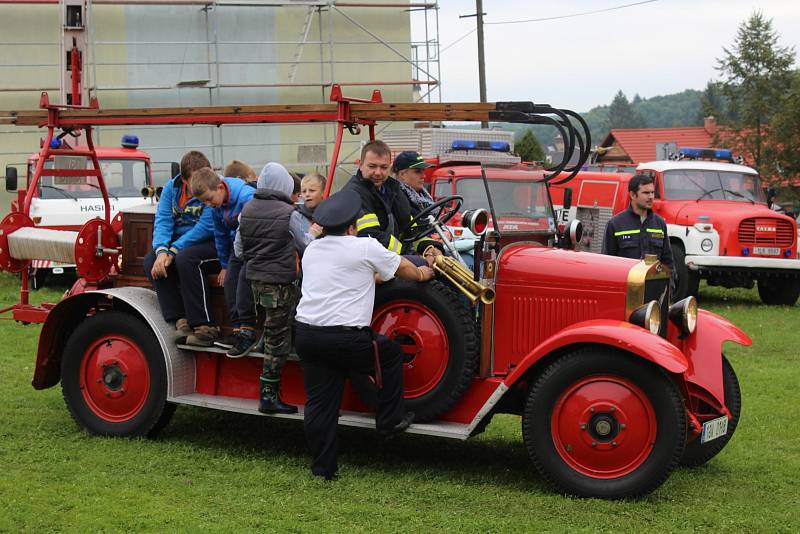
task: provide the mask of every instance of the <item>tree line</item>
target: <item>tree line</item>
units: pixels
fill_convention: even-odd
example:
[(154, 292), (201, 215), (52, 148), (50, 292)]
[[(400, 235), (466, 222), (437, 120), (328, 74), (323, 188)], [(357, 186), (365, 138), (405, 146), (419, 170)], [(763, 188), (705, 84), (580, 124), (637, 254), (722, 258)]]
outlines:
[[(732, 45), (724, 47), (715, 67), (720, 79), (709, 81), (703, 91), (687, 90), (680, 93), (645, 99), (636, 94), (630, 101), (621, 90), (616, 94), (610, 104), (596, 107), (582, 115), (590, 127), (593, 145), (600, 143), (612, 128), (646, 128), (700, 126), (707, 115), (715, 117), (719, 126), (718, 136), (714, 142), (732, 149), (754, 166), (768, 183), (780, 183), (787, 179), (797, 180), (800, 175), (800, 107), (800, 72), (795, 67), (795, 48), (782, 46), (771, 20), (757, 10), (738, 27)], [(544, 154), (540, 146), (554, 144), (554, 133), (551, 128), (510, 125), (517, 130), (517, 151), (526, 160), (541, 160), (529, 157)]]

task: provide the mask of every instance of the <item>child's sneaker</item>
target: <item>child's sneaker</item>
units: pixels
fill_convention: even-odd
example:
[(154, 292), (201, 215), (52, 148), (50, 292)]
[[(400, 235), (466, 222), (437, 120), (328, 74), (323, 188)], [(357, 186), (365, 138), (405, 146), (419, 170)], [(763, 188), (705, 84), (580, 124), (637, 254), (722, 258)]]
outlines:
[(214, 341), (214, 345), (218, 347), (226, 349), (230, 349), (234, 345), (236, 338), (237, 333), (240, 332), (238, 328), (234, 329), (232, 334), (226, 336)]
[(241, 329), (236, 335), (233, 345), (226, 353), (229, 358), (239, 358), (245, 356), (258, 345), (258, 339), (257, 339), (254, 331), (250, 329)]
[(215, 340), (219, 338), (219, 328), (211, 325), (200, 325), (202, 326), (195, 327), (192, 335), (188, 336), (185, 344), (190, 345), (205, 347), (209, 347), (213, 346)]
[(175, 328), (174, 339), (177, 344), (182, 344), (186, 343), (186, 339), (193, 334), (193, 329), (189, 326), (188, 322), (185, 318), (181, 318), (176, 321)]

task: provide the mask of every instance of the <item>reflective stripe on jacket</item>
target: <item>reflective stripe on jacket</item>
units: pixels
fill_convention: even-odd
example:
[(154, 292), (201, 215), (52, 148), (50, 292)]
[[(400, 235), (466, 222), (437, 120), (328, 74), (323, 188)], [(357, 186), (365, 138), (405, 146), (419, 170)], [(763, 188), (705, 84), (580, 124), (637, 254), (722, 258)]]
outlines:
[(644, 222), (630, 207), (614, 217), (607, 223), (602, 251), (604, 254), (637, 259), (642, 259), (647, 254), (653, 254), (675, 274), (674, 263), (667, 230), (667, 224), (663, 218), (649, 210)]
[(364, 178), (359, 170), (343, 188), (352, 190), (358, 193), (361, 199), (361, 209), (356, 225), (358, 236), (362, 237), (367, 236), (375, 238), (386, 248), (399, 254), (405, 251), (398, 237), (406, 228), (411, 219), (411, 210), (407, 197), (400, 189), (399, 182), (389, 176), (383, 184), (384, 194), (380, 194), (372, 182)]

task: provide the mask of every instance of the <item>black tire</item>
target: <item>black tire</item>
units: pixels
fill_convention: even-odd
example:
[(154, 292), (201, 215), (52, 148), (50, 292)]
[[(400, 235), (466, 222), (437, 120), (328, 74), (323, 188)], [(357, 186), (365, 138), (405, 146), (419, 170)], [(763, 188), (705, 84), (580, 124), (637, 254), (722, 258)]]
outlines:
[[(475, 323), (471, 310), (453, 289), (437, 281), (422, 283), (395, 280), (377, 286), (373, 324), (379, 332), (403, 344), (419, 347), (419, 354), (406, 365), (406, 373), (410, 373), (416, 361), (418, 369), (437, 367), (441, 375), (435, 374), (425, 386), (413, 391), (414, 384), (406, 383), (406, 408), (415, 413), (415, 421), (422, 422), (432, 420), (444, 414), (458, 402), (471, 382), (478, 362), (479, 346)], [(402, 328), (395, 330), (395, 325), (389, 332), (382, 332), (380, 326), (381, 310), (389, 309), (397, 301), (411, 302), (420, 307), (416, 311), (406, 309), (406, 313), (423, 313), (444, 330), (448, 350), (446, 354), (438, 353), (436, 361), (425, 359), (424, 339), (421, 343), (414, 342), (413, 335), (402, 334)], [(403, 313), (404, 307), (398, 304), (396, 313)], [(436, 353), (429, 351), (428, 356)]]
[(800, 296), (800, 279), (779, 280), (777, 279), (760, 279), (758, 282), (758, 291), (760, 298), (764, 304), (771, 305), (781, 305), (794, 306)]
[(40, 289), (44, 286), (49, 273), (48, 274), (48, 269), (42, 268), (29, 268), (29, 280), (31, 289), (36, 290)]
[(676, 386), (663, 371), (655, 365), (628, 354), (605, 347), (587, 347), (562, 356), (546, 367), (530, 389), (525, 405), (522, 423), (523, 438), (531, 460), (542, 477), (561, 491), (579, 496), (615, 499), (643, 496), (653, 491), (666, 480), (681, 458), (686, 437), (686, 420), (682, 399)]
[(723, 354), (722, 363), (724, 394), (725, 403), (731, 413), (732, 418), (728, 423), (728, 432), (723, 436), (703, 444), (700, 443), (700, 436), (686, 444), (684, 454), (681, 460), (682, 465), (692, 467), (703, 465), (715, 456), (725, 447), (732, 437), (738, 425), (741, 413), (741, 392), (738, 380), (733, 368), (727, 359)]
[(175, 405), (167, 402), (167, 379), (165, 362), (161, 348), (154, 334), (147, 325), (132, 314), (114, 311), (99, 313), (83, 321), (70, 336), (63, 351), (61, 366), (62, 393), (67, 407), (77, 424), (92, 434), (107, 436), (138, 437), (152, 437), (168, 423), (175, 409)]
[(677, 278), (677, 283), (673, 300), (676, 302), (685, 298), (690, 295), (696, 297), (699, 289), (700, 278), (697, 272), (689, 269), (685, 262), (685, 251), (682, 244), (673, 242), (671, 247)]

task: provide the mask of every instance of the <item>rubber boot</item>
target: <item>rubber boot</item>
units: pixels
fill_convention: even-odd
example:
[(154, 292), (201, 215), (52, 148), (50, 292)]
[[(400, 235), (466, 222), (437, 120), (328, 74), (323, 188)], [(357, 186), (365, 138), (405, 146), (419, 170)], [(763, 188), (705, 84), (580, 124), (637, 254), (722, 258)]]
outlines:
[(298, 410), (296, 406), (286, 404), (282, 402), (279, 396), (279, 390), (280, 378), (267, 378), (263, 376), (260, 379), (260, 387), (259, 412), (267, 414), (295, 414)]

